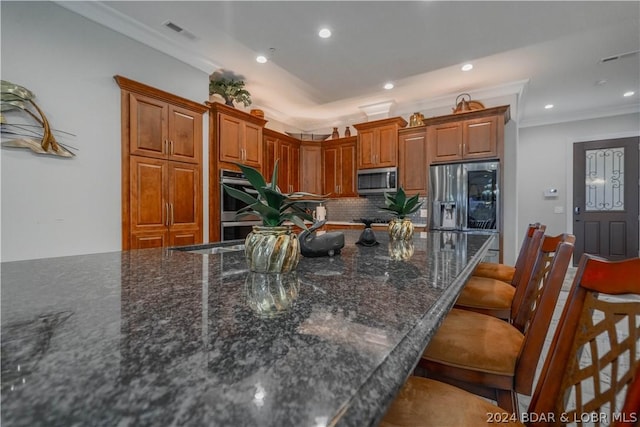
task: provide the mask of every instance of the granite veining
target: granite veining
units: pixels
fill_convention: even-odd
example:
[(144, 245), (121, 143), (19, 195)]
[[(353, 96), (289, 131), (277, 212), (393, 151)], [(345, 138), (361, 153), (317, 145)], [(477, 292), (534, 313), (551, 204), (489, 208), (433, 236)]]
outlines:
[(370, 248), (354, 245), (361, 231), (345, 231), (345, 246), (340, 254), (331, 258), (302, 258), (296, 272), (276, 277), (249, 274), (242, 250), (208, 254), (162, 249), (153, 249), (3, 263), (1, 267), (2, 288), (1, 421), (3, 426), (147, 426), (170, 425), (193, 426), (357, 426), (376, 425), (450, 307), (469, 274), (482, 257), (494, 236), (451, 232), (429, 232), (424, 239), (415, 235), (413, 253), (408, 260), (392, 260), (386, 232), (375, 232), (381, 244)]

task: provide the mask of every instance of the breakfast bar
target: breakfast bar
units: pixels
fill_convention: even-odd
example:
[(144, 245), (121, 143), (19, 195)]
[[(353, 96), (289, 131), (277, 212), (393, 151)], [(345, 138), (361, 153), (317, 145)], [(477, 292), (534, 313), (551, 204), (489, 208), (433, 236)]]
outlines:
[(412, 243), (397, 246), (381, 231), (375, 231), (379, 245), (368, 247), (355, 244), (361, 231), (347, 230), (342, 253), (333, 257), (301, 258), (296, 272), (280, 275), (249, 274), (240, 241), (175, 249), (149, 249), (2, 263), (1, 267), (2, 289), (2, 376), (1, 380), (2, 424), (14, 426), (146, 426), (169, 425), (194, 426), (375, 426), (416, 364), (422, 352), (453, 303), (468, 277), (491, 245), (495, 234), (439, 231), (415, 234)]

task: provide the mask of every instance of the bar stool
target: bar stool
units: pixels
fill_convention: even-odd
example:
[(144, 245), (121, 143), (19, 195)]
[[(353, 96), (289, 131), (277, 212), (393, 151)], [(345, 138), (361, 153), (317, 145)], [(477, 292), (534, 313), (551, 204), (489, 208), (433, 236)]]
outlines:
[[(543, 233), (546, 227), (542, 226), (536, 229), (534, 224), (529, 229), (533, 234), (522, 247), (515, 274), (511, 283), (507, 283), (497, 279), (472, 276), (461, 292), (455, 304), (456, 308), (468, 310), (490, 315), (505, 320), (509, 320), (517, 306), (519, 299), (519, 290), (521, 283), (525, 288), (533, 273), (533, 264), (541, 248), (541, 241), (533, 237)], [(556, 243), (549, 241), (550, 249), (555, 248)], [(515, 298), (516, 303), (516, 307), (512, 307)]]
[[(606, 418), (616, 426), (636, 425), (640, 409), (640, 366), (636, 353), (640, 347), (640, 326), (637, 319), (640, 314), (640, 301), (617, 301), (609, 296), (633, 293), (640, 296), (640, 258), (614, 262), (607, 261), (583, 254), (557, 329), (527, 413), (520, 417), (514, 412), (508, 412), (467, 391), (430, 379), (411, 376), (400, 391), (379, 425), (383, 427), (460, 426), (484, 426), (491, 424), (512, 426), (533, 425), (561, 425), (602, 413), (607, 408)], [(593, 396), (586, 396), (584, 386), (592, 380)], [(622, 396), (626, 387), (627, 398), (622, 409), (616, 398)], [(611, 384), (603, 386), (604, 374), (611, 374)], [(632, 423), (625, 424), (619, 419), (626, 415)], [(620, 363), (626, 353), (628, 365)]]
[[(463, 388), (471, 392), (496, 401), (500, 407), (510, 412), (518, 411), (517, 392), (530, 395), (537, 365), (548, 329), (572, 254), (574, 237), (570, 234), (555, 237), (545, 236), (542, 247), (537, 256), (531, 279), (525, 288), (519, 289), (522, 296), (518, 309), (514, 311), (513, 324), (491, 316), (455, 308), (449, 313), (423, 353), (415, 373)], [(550, 242), (556, 242), (556, 248), (548, 248)]]
[(515, 274), (519, 266), (522, 267), (528, 249), (529, 243), (533, 235), (533, 232), (538, 229), (545, 231), (546, 226), (542, 225), (539, 223), (535, 223), (529, 225), (520, 249), (515, 265), (512, 266), (500, 263), (494, 263), (482, 262), (477, 265), (472, 274), (475, 277), (483, 277), (503, 281), (501, 282), (512, 283)]

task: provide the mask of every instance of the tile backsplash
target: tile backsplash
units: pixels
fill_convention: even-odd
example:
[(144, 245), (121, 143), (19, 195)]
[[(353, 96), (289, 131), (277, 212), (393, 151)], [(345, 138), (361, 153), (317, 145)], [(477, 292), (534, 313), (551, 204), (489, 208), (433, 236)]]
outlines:
[[(379, 208), (384, 205), (384, 196), (380, 195), (369, 195), (365, 197), (331, 199), (325, 203), (328, 221), (350, 221), (361, 218), (370, 218), (391, 219), (394, 215)], [(420, 210), (409, 216), (414, 223), (426, 223), (428, 218), (420, 217)], [(422, 208), (427, 209), (426, 196), (419, 199), (424, 202)]]

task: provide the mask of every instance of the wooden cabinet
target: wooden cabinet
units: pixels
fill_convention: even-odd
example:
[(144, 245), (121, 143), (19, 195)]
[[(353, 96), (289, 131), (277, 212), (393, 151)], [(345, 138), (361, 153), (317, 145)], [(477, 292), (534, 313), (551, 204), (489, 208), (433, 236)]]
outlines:
[(153, 247), (178, 246), (198, 243), (202, 242), (201, 223), (202, 219), (201, 208), (201, 200), (193, 195), (201, 195), (201, 182), (199, 166), (188, 163), (168, 161), (140, 156), (130, 156), (130, 172), (131, 228), (130, 249), (139, 249)]
[(295, 141), (281, 141), (279, 151), (280, 159), (282, 159), (282, 168), (279, 167), (280, 182), (282, 182), (282, 187), (283, 191), (294, 192), (300, 191), (300, 143)]
[(503, 149), (504, 125), (509, 119), (509, 106), (504, 106), (435, 118), (427, 121), (427, 139), (431, 152), (431, 161), (435, 163), (443, 163), (464, 160), (492, 159), (501, 158)]
[(300, 191), (300, 141), (296, 139), (269, 129), (263, 129), (264, 145), (264, 162), (263, 166), (265, 179), (269, 180), (273, 173), (275, 162), (278, 159), (278, 185), (281, 191), (290, 193)]
[(358, 131), (358, 138), (357, 163), (358, 169), (365, 169), (397, 166), (398, 142), (398, 130), (406, 126), (407, 122), (400, 117), (392, 118), (353, 125)]
[(427, 195), (428, 176), (429, 172), (427, 151), (426, 130), (424, 127), (413, 129), (402, 129), (399, 133), (399, 157), (398, 162), (399, 184), (407, 193), (412, 195), (418, 193), (423, 197)]
[(218, 153), (217, 161), (219, 168), (236, 169), (233, 163), (240, 163), (261, 170), (263, 162), (263, 128), (266, 121), (256, 116), (251, 115), (219, 103), (209, 103), (210, 109), (210, 122), (212, 126), (211, 139), (211, 153)]
[(333, 140), (322, 145), (323, 192), (333, 198), (340, 197), (357, 197), (356, 180), (356, 137), (349, 137)]
[(202, 243), (202, 114), (207, 110), (205, 106), (116, 75), (115, 79), (121, 88), (122, 132), (122, 242), (123, 250), (193, 244)]
[(308, 143), (302, 142), (300, 153), (301, 158), (300, 163), (300, 191), (316, 194), (323, 194), (322, 167), (322, 146), (317, 143)]
[(197, 164), (201, 162), (201, 149), (202, 137), (202, 114), (187, 109), (156, 98), (132, 92), (129, 97), (130, 154), (187, 162)]

